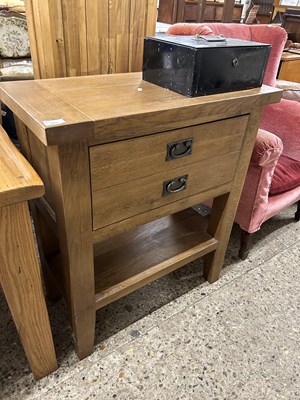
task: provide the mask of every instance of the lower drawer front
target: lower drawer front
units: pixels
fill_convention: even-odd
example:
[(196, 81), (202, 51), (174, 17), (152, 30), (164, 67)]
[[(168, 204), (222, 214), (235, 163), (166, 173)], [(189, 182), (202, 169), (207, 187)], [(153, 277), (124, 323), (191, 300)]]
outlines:
[[(239, 151), (232, 152), (184, 166), (177, 167), (169, 171), (162, 172), (136, 180), (123, 183), (96, 191), (92, 193), (93, 213), (93, 226), (95, 230), (126, 219), (142, 213), (171, 203), (232, 181), (234, 177), (237, 163), (239, 155)], [(179, 180), (174, 179), (179, 177)]]

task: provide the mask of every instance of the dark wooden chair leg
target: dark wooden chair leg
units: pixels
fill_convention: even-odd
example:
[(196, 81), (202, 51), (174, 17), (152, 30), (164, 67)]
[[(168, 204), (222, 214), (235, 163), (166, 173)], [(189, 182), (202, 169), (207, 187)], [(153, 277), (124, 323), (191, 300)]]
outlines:
[(249, 254), (250, 249), (252, 244), (252, 234), (248, 232), (241, 229), (240, 247), (239, 252), (239, 258), (243, 260), (246, 260)]
[(295, 220), (298, 221), (300, 220), (300, 199), (297, 204), (297, 210), (295, 214)]

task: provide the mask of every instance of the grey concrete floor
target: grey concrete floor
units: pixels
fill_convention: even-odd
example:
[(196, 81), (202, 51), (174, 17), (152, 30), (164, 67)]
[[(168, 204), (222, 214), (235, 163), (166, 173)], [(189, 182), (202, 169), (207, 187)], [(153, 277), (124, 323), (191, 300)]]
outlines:
[(254, 235), (254, 245), (249, 257), (245, 262), (237, 258), (239, 235), (238, 227), (234, 225), (220, 280), (210, 286), (202, 277), (201, 259), (196, 261), (127, 296), (97, 312), (95, 349), (92, 355), (80, 362), (74, 351), (63, 301), (48, 304), (59, 366), (59, 370), (35, 383), (31, 373), (2, 293), (0, 299), (0, 399), (37, 400), (76, 399), (117, 399), (135, 400), (146, 399), (175, 400), (179, 399), (220, 400), (273, 400), (277, 399), (300, 400), (300, 233), (300, 224), (293, 220), (295, 206), (266, 222), (260, 231)]

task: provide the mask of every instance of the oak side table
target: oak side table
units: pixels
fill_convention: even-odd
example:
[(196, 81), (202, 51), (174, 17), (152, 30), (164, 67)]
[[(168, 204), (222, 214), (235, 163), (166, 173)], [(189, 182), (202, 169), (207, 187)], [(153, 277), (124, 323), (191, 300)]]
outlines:
[[(42, 200), (35, 202), (35, 221), (41, 244), (49, 292), (59, 289), (68, 303), (77, 354), (81, 359), (93, 351), (96, 310), (150, 282), (200, 257), (204, 257), (204, 275), (210, 283), (218, 280), (235, 214), (254, 143), (263, 106), (281, 100), (281, 90), (266, 86), (249, 90), (195, 98), (190, 98), (143, 81), (140, 73), (121, 74), (1, 83), (0, 98), (15, 114), (22, 151), (43, 179), (46, 192)], [(211, 214), (208, 221), (190, 208), (209, 198), (214, 198)]]

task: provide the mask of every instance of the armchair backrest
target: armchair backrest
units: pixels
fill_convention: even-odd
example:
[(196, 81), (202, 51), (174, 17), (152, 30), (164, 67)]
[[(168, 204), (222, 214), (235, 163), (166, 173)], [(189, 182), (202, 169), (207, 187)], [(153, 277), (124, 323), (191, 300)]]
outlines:
[(275, 86), (276, 78), (282, 52), (287, 39), (287, 34), (285, 30), (279, 26), (267, 25), (252, 25), (229, 23), (209, 23), (205, 24), (187, 23), (178, 23), (173, 25), (168, 29), (167, 34), (172, 35), (184, 35), (207, 34), (206, 32), (212, 30), (210, 34), (217, 35), (223, 34), (225, 37), (253, 41), (270, 44), (272, 45), (271, 51), (263, 83), (271, 86)]

